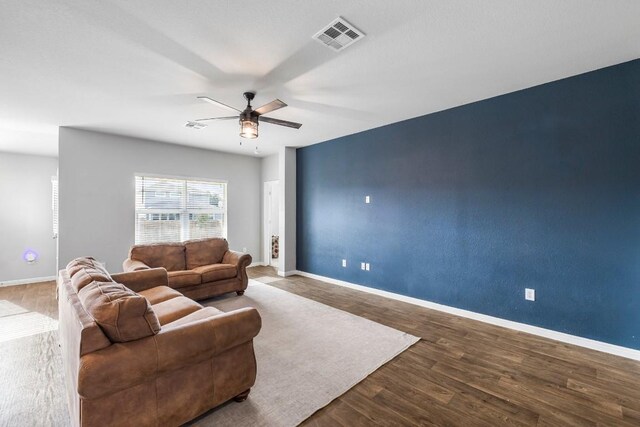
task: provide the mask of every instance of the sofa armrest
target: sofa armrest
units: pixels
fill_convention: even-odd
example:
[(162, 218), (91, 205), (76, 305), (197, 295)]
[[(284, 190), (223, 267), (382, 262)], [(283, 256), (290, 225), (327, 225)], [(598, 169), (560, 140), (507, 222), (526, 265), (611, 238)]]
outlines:
[(246, 253), (229, 250), (223, 256), (222, 264), (228, 264), (235, 265), (242, 268), (245, 268), (251, 264), (252, 260), (251, 255)]
[(111, 276), (114, 281), (122, 284), (133, 291), (138, 292), (158, 286), (168, 286), (168, 277), (166, 269), (162, 268), (152, 268), (154, 269), (149, 269), (112, 274)]
[(248, 277), (246, 272), (246, 268), (251, 264), (252, 258), (250, 254), (229, 250), (223, 256), (222, 264), (228, 264), (235, 265), (237, 269), (237, 276), (241, 281), (241, 290), (247, 289), (248, 284)]
[(140, 261), (131, 259), (132, 258), (127, 258), (123, 263), (123, 270), (126, 272), (136, 271), (141, 270), (150, 269), (151, 267)]
[(244, 308), (221, 314), (215, 314), (210, 317), (172, 327), (164, 327), (156, 336), (158, 348), (158, 371), (169, 371), (205, 360), (232, 348), (250, 341), (257, 335), (261, 328), (261, 318), (256, 308)]

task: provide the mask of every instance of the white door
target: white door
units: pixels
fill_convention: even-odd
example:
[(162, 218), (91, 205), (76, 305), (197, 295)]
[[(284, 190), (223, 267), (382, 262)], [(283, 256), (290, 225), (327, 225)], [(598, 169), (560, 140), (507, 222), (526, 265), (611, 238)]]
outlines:
[(264, 183), (264, 238), (265, 264), (278, 268), (279, 262), (279, 235), (279, 181), (270, 181)]

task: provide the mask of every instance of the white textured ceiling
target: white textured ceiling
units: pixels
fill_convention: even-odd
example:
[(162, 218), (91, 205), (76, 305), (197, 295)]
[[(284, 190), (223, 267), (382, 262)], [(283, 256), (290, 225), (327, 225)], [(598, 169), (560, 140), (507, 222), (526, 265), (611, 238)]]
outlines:
[[(57, 153), (57, 126), (71, 126), (147, 138), (161, 141), (253, 155), (256, 144), (262, 156), (276, 151), (278, 147), (307, 145), (611, 65), (640, 57), (640, 0), (487, 0), (483, 1), (381, 0), (300, 1), (122, 0), (3, 0), (0, 4), (0, 150), (52, 155)], [(290, 105), (270, 116), (304, 123), (300, 131), (261, 123), (259, 139), (240, 142), (237, 122), (211, 122), (203, 131), (184, 128), (186, 120), (228, 114), (227, 110), (196, 100), (197, 95), (205, 95), (240, 108), (244, 106), (243, 91), (257, 90), (255, 107), (279, 97)], [(311, 35), (340, 15), (366, 33), (367, 37), (338, 54), (311, 39)]]

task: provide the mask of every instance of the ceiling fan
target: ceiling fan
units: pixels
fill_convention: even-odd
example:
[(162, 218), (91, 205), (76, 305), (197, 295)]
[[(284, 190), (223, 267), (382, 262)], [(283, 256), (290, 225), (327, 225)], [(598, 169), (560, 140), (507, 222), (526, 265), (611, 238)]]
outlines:
[(199, 96), (198, 99), (208, 102), (239, 113), (239, 115), (233, 116), (197, 119), (196, 122), (212, 120), (226, 120), (239, 119), (240, 127), (240, 137), (253, 139), (258, 137), (258, 123), (263, 122), (299, 129), (303, 124), (267, 117), (263, 115), (287, 106), (283, 101), (276, 99), (254, 110), (251, 105), (251, 101), (255, 98), (255, 92), (245, 92), (244, 96), (247, 101), (247, 106), (244, 111), (235, 108), (205, 96)]

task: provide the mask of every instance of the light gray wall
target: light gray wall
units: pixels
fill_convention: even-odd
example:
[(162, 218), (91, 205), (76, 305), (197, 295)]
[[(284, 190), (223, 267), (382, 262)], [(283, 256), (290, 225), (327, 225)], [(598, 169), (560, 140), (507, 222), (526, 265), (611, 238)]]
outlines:
[[(52, 189), (51, 178), (57, 174), (58, 162), (56, 158), (8, 153), (0, 153), (0, 198), (2, 205), (0, 212), (0, 282), (55, 276), (56, 272), (56, 242), (53, 238), (52, 223), (53, 218), (52, 205)], [(27, 264), (22, 257), (26, 249), (31, 249), (40, 255), (38, 262), (33, 264)]]
[(240, 250), (245, 246), (256, 261), (260, 259), (261, 201), (261, 159), (121, 136), (62, 127), (59, 132), (60, 215), (59, 265), (64, 266), (70, 260), (79, 256), (90, 255), (107, 263), (107, 269), (112, 272), (121, 271), (121, 263), (127, 256), (129, 247), (134, 243), (135, 222), (134, 177), (136, 173), (228, 180), (228, 238), (231, 249)]
[(262, 181), (265, 182), (270, 181), (274, 181), (279, 179), (279, 157), (278, 153), (273, 155), (262, 158)]
[(296, 148), (284, 147), (280, 151), (279, 171), (280, 191), (280, 258), (278, 274), (284, 276), (291, 274), (296, 270), (296, 165)]

